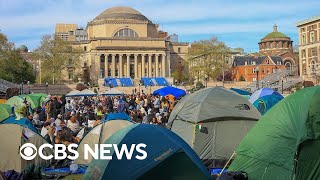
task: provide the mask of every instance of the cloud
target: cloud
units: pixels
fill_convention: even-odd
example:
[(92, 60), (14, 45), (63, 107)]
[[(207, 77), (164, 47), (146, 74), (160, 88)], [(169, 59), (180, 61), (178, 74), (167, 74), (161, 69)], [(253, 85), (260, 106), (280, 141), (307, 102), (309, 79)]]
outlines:
[[(262, 36), (271, 31), (274, 23), (279, 24), (279, 30), (285, 33), (289, 33), (297, 36), (295, 22), (317, 15), (320, 1), (316, 0), (311, 0), (307, 3), (299, 0), (268, 0), (263, 1), (249, 0), (236, 1), (232, 0), (175, 0), (173, 1), (165, 0), (81, 0), (10, 0), (10, 1), (0, 0), (0, 28), (4, 33), (8, 34), (9, 38), (18, 43), (28, 43), (28, 40), (33, 41), (32, 45), (45, 34), (52, 34), (56, 23), (73, 23), (77, 24), (81, 27), (85, 27), (87, 23), (104, 10), (113, 6), (129, 6), (135, 8), (155, 23), (158, 23), (162, 29), (171, 33), (178, 33), (182, 39), (196, 39), (204, 36), (202, 35), (217, 35), (233, 33), (238, 36), (244, 33), (260, 33)], [(255, 47), (257, 42), (252, 41), (245, 44), (245, 48)], [(228, 38), (227, 43), (237, 44)], [(182, 38), (185, 36), (190, 38)]]

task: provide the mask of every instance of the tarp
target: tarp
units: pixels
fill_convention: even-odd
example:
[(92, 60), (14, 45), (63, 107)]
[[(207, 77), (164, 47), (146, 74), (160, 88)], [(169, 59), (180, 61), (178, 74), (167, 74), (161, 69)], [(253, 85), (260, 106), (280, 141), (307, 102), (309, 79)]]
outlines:
[(67, 94), (66, 93), (66, 97), (71, 96), (75, 96), (81, 92), (78, 90), (74, 90), (72, 91)]
[(236, 147), (249, 130), (261, 116), (259, 112), (254, 107), (246, 98), (233, 91), (220, 87), (210, 87), (195, 92), (182, 99), (174, 108), (169, 118), (169, 125), (171, 125), (171, 130), (184, 139), (195, 151), (207, 166), (213, 167), (217, 167), (216, 163), (227, 161), (233, 153)]
[(11, 106), (6, 104), (0, 104), (0, 122), (8, 118), (9, 118), (9, 117), (11, 114)]
[(320, 158), (319, 149), (320, 145), (319, 141), (320, 137), (320, 86), (302, 89), (298, 91), (282, 100), (278, 103), (260, 119), (247, 135), (236, 149), (236, 157), (229, 169), (230, 171), (241, 170), (247, 172), (250, 180), (251, 179), (292, 180), (294, 175), (300, 180), (313, 179), (318, 179), (320, 176)]
[(88, 89), (86, 89), (81, 91), (77, 94), (73, 96), (96, 96), (97, 94), (90, 90)]
[(133, 152), (132, 159), (129, 160), (125, 157), (118, 161), (113, 147), (111, 150), (112, 160), (93, 160), (90, 164), (84, 177), (84, 179), (154, 179), (152, 180), (174, 179), (179, 180), (212, 179), (207, 170), (203, 165), (198, 157), (190, 147), (179, 137), (168, 129), (159, 126), (146, 124), (134, 124), (122, 129), (110, 137), (104, 144), (116, 144), (120, 147), (125, 144), (129, 147), (133, 144), (143, 143), (147, 145), (144, 149), (148, 156), (143, 160), (139, 160), (134, 157), (143, 155), (136, 150)]
[(116, 95), (123, 95), (124, 93), (120, 91), (115, 88), (112, 88), (110, 89), (101, 95), (111, 95), (109, 96)]
[(241, 95), (250, 95), (253, 94), (249, 92), (241, 89), (233, 88), (231, 88), (229, 89)]
[(186, 95), (186, 92), (184, 90), (170, 86), (165, 86), (167, 87), (164, 87), (154, 91), (153, 94), (153, 95), (157, 95), (164, 96), (171, 94), (172, 95), (177, 99), (182, 96)]
[(79, 158), (75, 159), (75, 163), (80, 164), (88, 164), (92, 161), (92, 157), (90, 154), (86, 160), (84, 157), (84, 144), (88, 145), (91, 149), (95, 149), (95, 144), (100, 144), (104, 142), (112, 135), (121, 129), (133, 124), (133, 122), (127, 120), (117, 119), (119, 120), (114, 119), (113, 120), (105, 121), (96, 126), (90, 131), (86, 134), (80, 142), (77, 150), (79, 154)]
[(118, 120), (127, 120), (131, 121), (131, 119), (129, 115), (125, 113), (108, 113), (106, 117), (101, 120), (103, 121)]
[(283, 99), (283, 96), (279, 93), (270, 88), (262, 88), (254, 93), (250, 96), (249, 101), (257, 108), (259, 112), (263, 115), (276, 104), (281, 100)]

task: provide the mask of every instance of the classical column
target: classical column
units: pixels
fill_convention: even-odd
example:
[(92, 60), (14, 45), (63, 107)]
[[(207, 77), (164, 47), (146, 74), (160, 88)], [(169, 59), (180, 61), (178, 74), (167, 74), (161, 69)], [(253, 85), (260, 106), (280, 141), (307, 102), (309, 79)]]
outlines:
[(127, 54), (127, 76), (130, 77), (130, 54)]
[(155, 77), (159, 77), (159, 54), (156, 54), (155, 57)]
[(108, 54), (105, 54), (105, 77), (108, 77)]
[(115, 77), (115, 58), (116, 54), (112, 54), (112, 58), (111, 69), (111, 76), (114, 77)]
[(134, 76), (136, 80), (138, 77), (138, 59), (137, 61), (138, 54), (135, 54), (134, 57), (134, 74), (136, 76)]
[(162, 54), (162, 63), (161, 67), (162, 71), (162, 76), (165, 77), (166, 77), (166, 55), (164, 54)]
[(150, 54), (148, 54), (148, 70), (149, 74), (148, 72), (149, 77), (152, 77), (152, 55)]
[(142, 64), (141, 73), (142, 71), (141, 76), (141, 77), (145, 77), (145, 56), (146, 55), (142, 54)]
[(120, 78), (124, 77), (123, 76), (123, 54), (119, 54), (119, 72), (118, 73)]

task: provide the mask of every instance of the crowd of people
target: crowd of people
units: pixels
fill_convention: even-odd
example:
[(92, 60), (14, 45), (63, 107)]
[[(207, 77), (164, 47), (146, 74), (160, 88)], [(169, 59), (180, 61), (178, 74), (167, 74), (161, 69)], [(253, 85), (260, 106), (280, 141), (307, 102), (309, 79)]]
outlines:
[[(24, 105), (18, 111), (20, 117), (24, 117), (28, 118), (41, 134), (51, 144), (60, 143), (67, 145), (71, 143), (78, 143), (88, 131), (101, 122), (101, 121), (107, 114), (116, 112), (128, 114), (135, 123), (141, 123), (152, 124), (167, 127), (167, 124), (170, 114), (178, 100), (171, 95), (162, 97), (157, 95), (150, 95), (138, 92), (129, 95), (113, 96), (74, 97), (68, 97), (62, 96), (60, 97), (48, 96), (42, 106), (35, 109), (30, 109), (30, 105), (26, 100)], [(80, 131), (83, 127), (86, 131)]]

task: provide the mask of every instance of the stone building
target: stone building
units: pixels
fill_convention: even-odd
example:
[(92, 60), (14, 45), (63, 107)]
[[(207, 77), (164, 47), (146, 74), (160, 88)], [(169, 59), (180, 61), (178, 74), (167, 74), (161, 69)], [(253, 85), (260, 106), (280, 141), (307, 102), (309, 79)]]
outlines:
[(311, 18), (297, 23), (299, 38), (299, 60), (301, 76), (305, 79), (308, 80), (312, 80), (317, 81), (319, 74), (320, 70), (319, 66), (320, 56), (320, 16), (316, 16), (316, 17)]
[(293, 72), (293, 74), (298, 75), (298, 65), (299, 65), (298, 61), (298, 57), (294, 51), (293, 50), (293, 42), (290, 37), (289, 37), (283, 33), (278, 31), (277, 26), (278, 25), (274, 25), (273, 30), (273, 31), (268, 34), (263, 38), (261, 40), (258, 44), (259, 44), (259, 52), (261, 55), (268, 56), (278, 56), (282, 58), (283, 59), (283, 63), (286, 67), (286, 69), (294, 71)]
[[(65, 28), (69, 33), (63, 32), (63, 24), (57, 24), (56, 30), (56, 34), (61, 34), (65, 40), (72, 42), (75, 48), (82, 48), (84, 53), (81, 59), (81, 66), (89, 66), (91, 80), (96, 82), (100, 79), (107, 77), (130, 77), (136, 79), (143, 77), (170, 77), (176, 66), (185, 60), (188, 51), (188, 43), (175, 42), (171, 41), (168, 32), (160, 31), (158, 25), (154, 23), (145, 16), (136, 10), (129, 7), (113, 7), (104, 11), (88, 23), (85, 30), (86, 34), (85, 38), (80, 40), (69, 36), (75, 34), (77, 26), (73, 26), (71, 29)], [(74, 72), (68, 71), (69, 74)], [(71, 77), (67, 75), (66, 77)]]

